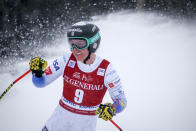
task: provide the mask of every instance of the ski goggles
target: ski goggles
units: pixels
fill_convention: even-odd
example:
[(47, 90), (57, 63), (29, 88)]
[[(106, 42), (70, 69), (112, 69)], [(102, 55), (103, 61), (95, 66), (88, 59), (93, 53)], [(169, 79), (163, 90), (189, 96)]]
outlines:
[(71, 49), (73, 50), (75, 48), (79, 50), (82, 50), (89, 47), (89, 46), (95, 42), (100, 38), (100, 34), (98, 32), (96, 35), (90, 38), (82, 37), (68, 37), (69, 44), (71, 45)]

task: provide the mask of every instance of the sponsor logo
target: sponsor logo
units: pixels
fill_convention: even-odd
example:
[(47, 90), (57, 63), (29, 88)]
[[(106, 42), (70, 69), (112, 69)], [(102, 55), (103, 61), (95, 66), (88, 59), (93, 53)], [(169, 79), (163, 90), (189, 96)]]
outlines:
[(57, 60), (58, 59), (54, 60), (53, 65), (56, 71), (58, 71), (60, 68)]
[(82, 81), (87, 81), (88, 80), (86, 75), (83, 74), (82, 79)]
[(117, 80), (114, 81), (108, 84), (109, 87), (112, 88), (115, 86), (118, 87), (120, 84), (120, 80), (117, 76)]
[(79, 72), (74, 72), (72, 76), (74, 77), (72, 78), (76, 78), (76, 79), (88, 82), (92, 82), (93, 80), (93, 79), (90, 75), (82, 74)]
[(98, 40), (100, 36), (98, 35), (97, 35), (91, 39), (91, 43), (93, 43)]
[(117, 80), (113, 82), (115, 83), (113, 84), (118, 85), (116, 84), (120, 83), (120, 79)]
[(121, 90), (120, 88), (112, 92), (113, 96), (116, 98), (117, 98), (124, 94), (124, 91), (123, 93), (122, 88)]
[(75, 72), (74, 74), (73, 72), (73, 78), (81, 79), (80, 78), (80, 73), (79, 72)]
[(75, 64), (75, 61), (71, 60), (70, 60), (68, 64), (69, 67), (74, 68)]
[(93, 81), (93, 79), (90, 75), (86, 76), (87, 75), (83, 74), (82, 79), (82, 81), (91, 82)]
[(125, 107), (125, 104), (122, 99), (120, 102), (120, 105), (123, 107)]
[(104, 76), (105, 71), (106, 70), (102, 68), (98, 68), (98, 70), (97, 75)]
[(81, 89), (90, 90), (103, 90), (104, 89), (104, 85), (103, 84), (99, 85), (91, 84), (85, 82), (72, 79), (65, 75), (64, 76), (64, 81), (68, 84), (74, 87), (83, 88)]
[(77, 105), (71, 102), (64, 98), (62, 99), (63, 101), (64, 102), (72, 106), (77, 106)]
[(78, 105), (73, 103), (66, 99), (67, 98), (62, 97), (62, 99), (61, 99), (63, 103), (64, 104), (68, 106), (68, 108), (72, 107), (72, 108), (81, 110), (86, 111), (92, 111), (96, 110), (99, 106), (100, 105), (93, 106), (87, 107), (89, 106)]
[(87, 106), (83, 106), (79, 105), (80, 108), (85, 109), (97, 109), (98, 106), (89, 107)]
[(76, 32), (71, 32), (71, 36), (74, 36), (74, 33)]
[(112, 75), (117, 72), (114, 70), (110, 71), (112, 72), (107, 73), (107, 76)]
[(74, 29), (70, 29), (67, 31), (72, 32), (81, 32), (83, 31), (79, 28), (72, 28)]
[(45, 70), (45, 74), (47, 75), (51, 75), (52, 73), (50, 66)]
[(93, 26), (92, 31), (94, 32), (96, 30), (96, 26)]
[(114, 83), (110, 83), (107, 85), (111, 88), (113, 88), (115, 86)]
[(67, 60), (65, 56), (63, 56), (63, 57), (64, 62), (68, 61)]
[(94, 49), (96, 49), (98, 45), (97, 43), (94, 43), (93, 46)]

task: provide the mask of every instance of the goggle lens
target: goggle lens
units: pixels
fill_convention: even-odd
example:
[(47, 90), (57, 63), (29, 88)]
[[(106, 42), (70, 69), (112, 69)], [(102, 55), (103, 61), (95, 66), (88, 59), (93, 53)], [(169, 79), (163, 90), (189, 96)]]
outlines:
[(82, 49), (87, 48), (88, 45), (87, 44), (86, 40), (82, 39), (70, 39), (69, 42), (72, 47), (73, 50), (74, 47), (78, 49)]

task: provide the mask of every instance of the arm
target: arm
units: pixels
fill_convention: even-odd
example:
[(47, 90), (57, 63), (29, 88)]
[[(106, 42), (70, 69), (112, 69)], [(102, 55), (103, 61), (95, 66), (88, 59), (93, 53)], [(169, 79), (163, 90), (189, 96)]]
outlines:
[(106, 72), (104, 82), (105, 86), (106, 86), (113, 101), (113, 104), (110, 103), (100, 104), (96, 111), (96, 114), (99, 114), (99, 118), (101, 118), (107, 121), (107, 120), (111, 120), (114, 115), (121, 112), (126, 108), (127, 102), (124, 92), (122, 88), (121, 82), (119, 76), (116, 71), (116, 70), (113, 69), (111, 64), (109, 64), (107, 70), (106, 68)]
[(106, 86), (113, 101), (113, 104), (116, 110), (116, 113), (120, 113), (121, 112), (125, 109), (127, 104), (127, 100), (122, 87), (121, 81), (118, 74), (117, 75), (116, 69), (115, 71), (110, 63), (106, 71), (105, 80), (105, 86)]
[(33, 83), (35, 86), (40, 88), (44, 87), (48, 85), (54, 81), (60, 76), (62, 75), (66, 64), (70, 56), (70, 54), (67, 54), (54, 60), (51, 65), (49, 65), (42, 76), (42, 77), (39, 78), (34, 75), (33, 75), (32, 79)]

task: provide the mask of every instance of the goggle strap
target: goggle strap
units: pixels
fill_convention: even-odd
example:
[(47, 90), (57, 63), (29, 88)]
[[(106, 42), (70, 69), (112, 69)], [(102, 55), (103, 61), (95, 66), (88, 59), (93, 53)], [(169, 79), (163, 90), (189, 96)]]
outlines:
[(96, 35), (88, 39), (89, 40), (89, 44), (91, 44), (97, 41), (100, 37), (99, 31)]
[(89, 44), (89, 45), (97, 41), (100, 37), (99, 31), (97, 34), (90, 38), (89, 39), (85, 37), (69, 37), (67, 38), (71, 38), (75, 39), (74, 38), (80, 39), (84, 39), (88, 42), (86, 43)]

